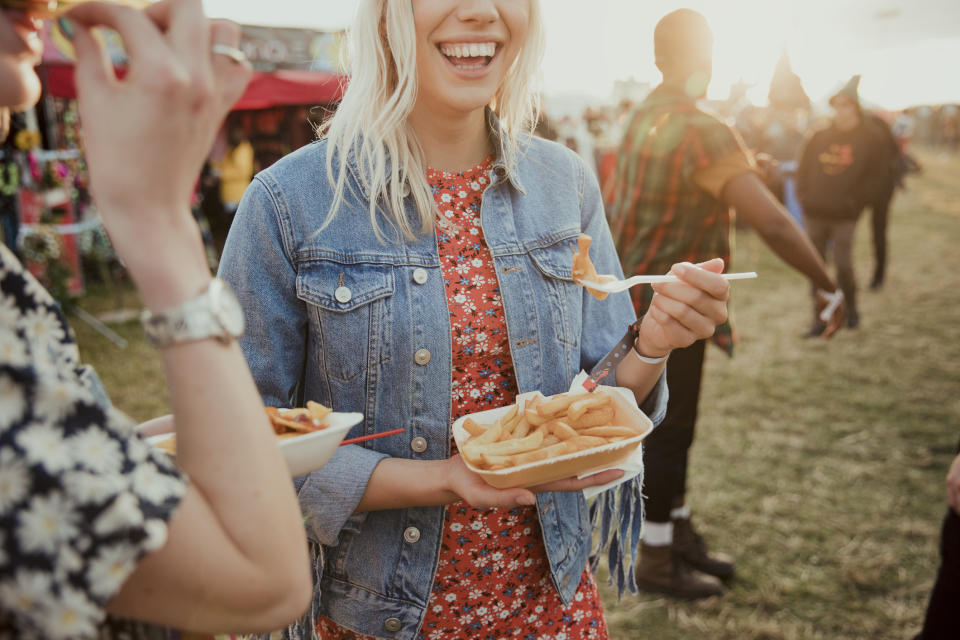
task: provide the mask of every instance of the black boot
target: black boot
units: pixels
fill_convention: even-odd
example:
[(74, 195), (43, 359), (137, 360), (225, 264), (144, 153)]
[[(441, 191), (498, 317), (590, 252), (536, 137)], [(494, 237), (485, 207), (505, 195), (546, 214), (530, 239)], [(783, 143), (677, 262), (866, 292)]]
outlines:
[(674, 552), (694, 569), (726, 581), (733, 577), (735, 569), (732, 559), (723, 554), (710, 554), (701, 535), (696, 532), (689, 518), (673, 519), (673, 544)]

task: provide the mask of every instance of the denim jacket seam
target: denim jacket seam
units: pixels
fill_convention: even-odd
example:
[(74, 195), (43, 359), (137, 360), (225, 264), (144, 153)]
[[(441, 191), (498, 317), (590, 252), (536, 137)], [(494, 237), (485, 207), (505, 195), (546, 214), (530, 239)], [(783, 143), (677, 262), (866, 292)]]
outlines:
[(293, 257), (295, 253), (292, 221), (289, 216), (288, 208), (284, 197), (282, 188), (268, 172), (262, 172), (255, 177), (264, 187), (270, 197), (273, 207), (273, 214), (280, 232), (280, 238), (288, 261), (292, 265), (297, 264)]
[(405, 599), (395, 597), (375, 591), (351, 581), (332, 576), (326, 573), (321, 579), (321, 586), (320, 591), (323, 592), (322, 585), (323, 581), (335, 582), (355, 590), (364, 592), (375, 598), (388, 601), (401, 606), (407, 606), (420, 609), (425, 609), (427, 605), (418, 603)]

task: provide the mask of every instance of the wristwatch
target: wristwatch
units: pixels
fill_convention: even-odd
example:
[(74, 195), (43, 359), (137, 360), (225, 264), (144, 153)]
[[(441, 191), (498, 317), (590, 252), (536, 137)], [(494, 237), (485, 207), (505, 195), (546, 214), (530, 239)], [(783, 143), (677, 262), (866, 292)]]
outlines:
[(175, 307), (156, 312), (145, 311), (140, 315), (147, 341), (154, 347), (160, 348), (179, 343), (214, 338), (225, 344), (242, 335), (245, 325), (243, 312), (235, 295), (226, 282), (218, 278), (213, 278), (205, 291), (198, 296)]

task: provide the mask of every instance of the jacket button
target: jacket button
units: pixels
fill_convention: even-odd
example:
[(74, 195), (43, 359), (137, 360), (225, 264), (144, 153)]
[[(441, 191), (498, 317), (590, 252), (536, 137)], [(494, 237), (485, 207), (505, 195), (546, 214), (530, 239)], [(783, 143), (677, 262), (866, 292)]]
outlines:
[(421, 534), (419, 529), (415, 527), (408, 527), (404, 532), (404, 538), (406, 542), (411, 543), (415, 543), (419, 541)]
[(415, 354), (414, 359), (417, 364), (422, 366), (428, 364), (431, 358), (431, 353), (426, 348), (422, 348), (417, 350)]
[(416, 268), (413, 272), (413, 278), (414, 282), (421, 285), (427, 282), (428, 278), (428, 274), (426, 270), (422, 268)]
[(425, 438), (421, 437), (415, 437), (411, 442), (411, 448), (414, 452), (419, 453), (423, 453), (427, 448), (427, 442)]
[(334, 294), (337, 301), (341, 303), (345, 303), (349, 302), (352, 298), (352, 293), (350, 289), (344, 286), (340, 286), (335, 290)]
[(400, 630), (402, 626), (400, 619), (396, 618), (389, 618), (385, 620), (384, 626), (386, 630), (391, 632), (395, 632)]

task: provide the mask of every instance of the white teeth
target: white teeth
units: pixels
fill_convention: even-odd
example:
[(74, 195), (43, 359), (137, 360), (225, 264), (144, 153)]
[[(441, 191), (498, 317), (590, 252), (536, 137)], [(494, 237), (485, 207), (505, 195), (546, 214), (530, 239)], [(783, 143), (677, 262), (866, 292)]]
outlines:
[(440, 49), (443, 54), (449, 57), (479, 57), (483, 56), (492, 57), (496, 54), (496, 43), (490, 42), (486, 43), (445, 43), (441, 45)]

